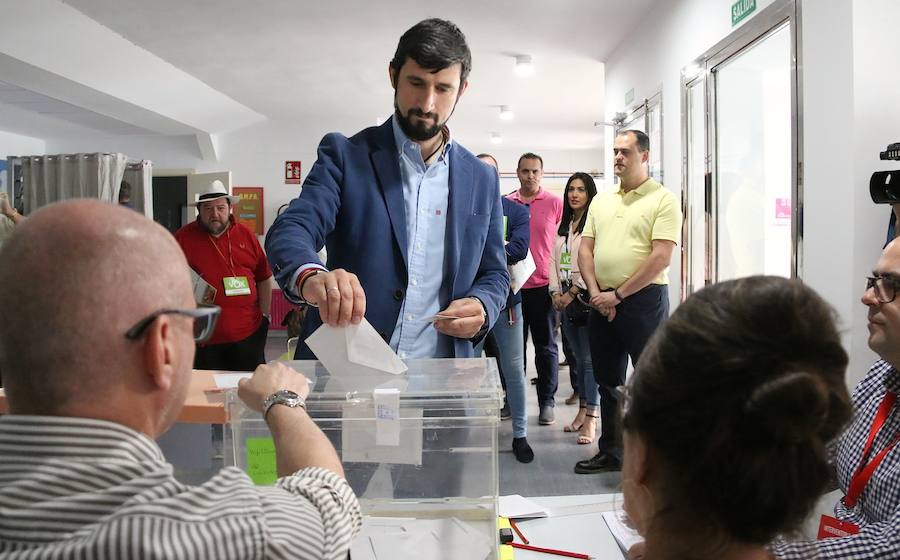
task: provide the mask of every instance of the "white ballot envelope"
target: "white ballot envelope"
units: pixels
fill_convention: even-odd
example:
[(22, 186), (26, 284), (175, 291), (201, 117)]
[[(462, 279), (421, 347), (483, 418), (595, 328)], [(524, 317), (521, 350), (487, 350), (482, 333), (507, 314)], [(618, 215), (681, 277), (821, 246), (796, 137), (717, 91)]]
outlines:
[(340, 376), (349, 372), (358, 373), (381, 373), (400, 374), (405, 372), (408, 368), (365, 318), (357, 325), (350, 325), (346, 327), (332, 327), (324, 323), (304, 341), (332, 376)]
[(530, 248), (526, 254), (526, 258), (511, 265), (507, 265), (510, 278), (510, 285), (511, 289), (514, 294), (520, 290), (522, 286), (531, 276), (536, 271), (536, 267)]

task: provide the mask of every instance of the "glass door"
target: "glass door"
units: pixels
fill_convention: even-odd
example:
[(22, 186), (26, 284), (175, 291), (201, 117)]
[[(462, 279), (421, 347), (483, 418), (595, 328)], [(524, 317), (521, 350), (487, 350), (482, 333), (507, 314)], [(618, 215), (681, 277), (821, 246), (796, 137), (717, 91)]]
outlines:
[(766, 274), (790, 277), (792, 273), (791, 257), (792, 191), (791, 124), (791, 26), (786, 23), (711, 70), (715, 95), (715, 147), (716, 281), (756, 274)]
[(682, 101), (683, 128), (682, 132), (685, 155), (683, 162), (683, 174), (685, 182), (682, 192), (683, 211), (682, 252), (682, 272), (681, 293), (682, 299), (703, 287), (709, 278), (709, 254), (705, 249), (710, 224), (706, 204), (708, 197), (709, 176), (707, 172), (706, 95), (705, 79), (701, 76), (686, 83)]
[(800, 154), (797, 58), (797, 12), (794, 0), (784, 0), (774, 3), (682, 72), (683, 203), (685, 218), (682, 255), (682, 297), (686, 297), (709, 283), (756, 274), (798, 276), (801, 245), (801, 186), (799, 178)]

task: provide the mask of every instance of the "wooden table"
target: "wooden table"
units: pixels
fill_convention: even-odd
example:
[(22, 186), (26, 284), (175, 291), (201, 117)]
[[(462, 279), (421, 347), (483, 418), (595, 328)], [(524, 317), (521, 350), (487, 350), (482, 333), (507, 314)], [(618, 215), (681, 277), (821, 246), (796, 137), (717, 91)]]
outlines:
[[(206, 370), (194, 370), (192, 376), (185, 403), (178, 417), (177, 422), (199, 424), (226, 424), (226, 415), (224, 405), (224, 393), (216, 388), (213, 374), (221, 372)], [(5, 394), (0, 388), (0, 414), (8, 414), (8, 406)]]

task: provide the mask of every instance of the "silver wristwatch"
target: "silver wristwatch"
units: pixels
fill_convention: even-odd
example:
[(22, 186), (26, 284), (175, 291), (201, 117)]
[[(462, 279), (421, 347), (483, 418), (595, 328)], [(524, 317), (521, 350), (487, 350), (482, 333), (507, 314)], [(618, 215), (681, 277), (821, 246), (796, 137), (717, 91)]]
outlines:
[(262, 412), (265, 420), (269, 411), (274, 405), (284, 405), (292, 408), (299, 407), (306, 408), (306, 403), (304, 398), (296, 392), (286, 389), (282, 389), (275, 392), (266, 398), (263, 403)]

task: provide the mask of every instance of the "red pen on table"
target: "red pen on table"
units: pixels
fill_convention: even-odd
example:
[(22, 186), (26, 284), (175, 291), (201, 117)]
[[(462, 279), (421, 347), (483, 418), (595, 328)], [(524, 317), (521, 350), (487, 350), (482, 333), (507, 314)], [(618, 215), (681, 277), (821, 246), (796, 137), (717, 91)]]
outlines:
[(590, 556), (586, 554), (553, 549), (512, 542), (508, 544), (514, 548), (515, 548), (548, 554), (580, 559), (583, 560), (591, 560)]
[(510, 525), (511, 527), (520, 538), (525, 545), (530, 544), (530, 542), (523, 534), (518, 527), (514, 519), (509, 519)]

